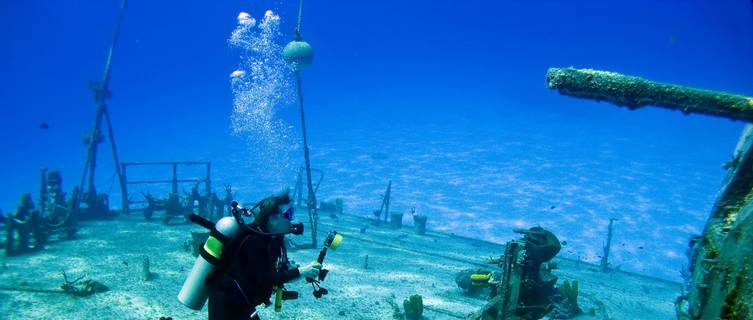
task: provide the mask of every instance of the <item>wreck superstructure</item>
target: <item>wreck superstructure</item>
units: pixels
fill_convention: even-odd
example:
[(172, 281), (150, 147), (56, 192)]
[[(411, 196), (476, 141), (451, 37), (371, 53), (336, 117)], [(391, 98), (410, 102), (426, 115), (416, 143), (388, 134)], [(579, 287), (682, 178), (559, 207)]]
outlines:
[[(749, 123), (744, 130), (731, 160), (723, 165), (728, 171), (702, 234), (694, 236), (689, 241), (688, 256), (690, 260), (684, 291), (676, 300), (677, 319), (753, 319), (753, 225), (753, 150), (753, 127)], [(547, 86), (565, 95), (608, 102), (634, 110), (645, 106), (656, 106), (680, 111), (686, 114), (697, 113), (751, 122), (753, 113), (753, 98), (744, 96), (656, 82), (637, 77), (596, 70), (568, 68), (551, 68), (547, 73)]]

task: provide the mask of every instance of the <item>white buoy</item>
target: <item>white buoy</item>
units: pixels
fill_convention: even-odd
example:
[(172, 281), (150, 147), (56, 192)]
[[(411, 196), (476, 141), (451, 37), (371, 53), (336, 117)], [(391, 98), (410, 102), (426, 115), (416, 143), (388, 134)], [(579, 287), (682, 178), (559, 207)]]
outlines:
[(303, 41), (290, 41), (283, 49), (283, 57), (287, 62), (293, 66), (295, 70), (299, 71), (311, 64), (313, 59), (313, 49), (307, 42)]

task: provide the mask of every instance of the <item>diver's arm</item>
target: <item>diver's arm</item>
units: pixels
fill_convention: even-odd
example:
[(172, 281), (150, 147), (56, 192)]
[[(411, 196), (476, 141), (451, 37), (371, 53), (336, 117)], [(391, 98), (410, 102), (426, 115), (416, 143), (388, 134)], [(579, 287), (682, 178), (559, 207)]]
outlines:
[(287, 270), (275, 272), (274, 271), (271, 277), (271, 281), (273, 286), (279, 286), (285, 283), (300, 277), (300, 273), (298, 268), (295, 268)]

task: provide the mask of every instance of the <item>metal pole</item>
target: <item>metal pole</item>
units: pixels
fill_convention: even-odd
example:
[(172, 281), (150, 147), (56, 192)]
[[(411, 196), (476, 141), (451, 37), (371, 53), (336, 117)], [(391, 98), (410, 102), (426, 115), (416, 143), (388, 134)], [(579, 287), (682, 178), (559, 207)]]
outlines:
[[(87, 156), (88, 170), (88, 189), (84, 189), (82, 184), (82, 190), (88, 190), (88, 198), (86, 201), (89, 205), (93, 204), (96, 198), (94, 183), (94, 176), (96, 164), (96, 155), (98, 147), (98, 138), (100, 135), (101, 120), (104, 104), (98, 105), (92, 132), (90, 133), (89, 140), (89, 147)], [(84, 176), (86, 176), (85, 172)]]
[[(122, 189), (123, 185), (123, 178), (120, 171), (119, 162), (115, 145), (113, 132), (108, 113), (105, 101), (109, 94), (108, 88), (112, 58), (125, 8), (127, 7), (127, 1), (123, 0), (116, 21), (111, 44), (108, 50), (107, 57), (102, 79), (99, 83), (92, 84), (91, 87), (95, 94), (95, 101), (97, 105), (97, 109), (92, 130), (89, 137), (89, 144), (85, 166), (80, 188), (82, 194), (87, 193), (89, 198), (88, 202), (91, 206), (96, 200), (96, 193), (94, 185), (94, 176), (96, 164), (96, 158), (98, 139), (101, 135), (100, 131), (102, 118), (104, 115), (108, 124), (108, 132), (112, 148), (116, 170)], [(84, 191), (84, 184), (86, 179), (88, 173), (88, 193)]]
[(211, 175), (211, 163), (206, 163), (206, 178), (205, 185), (206, 195), (206, 199), (208, 199), (206, 206), (207, 206), (207, 215), (210, 219), (214, 219), (214, 198), (211, 192), (211, 181), (210, 183)]
[(610, 218), (609, 222), (608, 229), (607, 241), (603, 249), (603, 255), (600, 264), (600, 269), (603, 273), (609, 271), (609, 257), (611, 245), (613, 230), (613, 222), (618, 219)]
[(177, 173), (177, 163), (173, 163), (172, 166), (172, 193), (173, 193), (177, 194), (178, 190)]
[(302, 206), (302, 169), (299, 168), (297, 176), (296, 183), (294, 190), (294, 194), (295, 202), (297, 206)]
[(119, 182), (121, 191), (121, 197), (127, 197), (127, 193), (125, 189), (126, 188), (125, 181), (123, 174), (121, 170), (120, 164), (117, 152), (115, 140), (113, 131), (109, 115), (109, 113), (106, 108), (104, 114), (108, 129), (108, 134), (110, 141), (111, 149), (113, 156), (114, 165), (116, 169), (116, 174), (118, 177)]
[(45, 168), (41, 168), (40, 172), (41, 176), (41, 184), (39, 200), (39, 205), (41, 214), (45, 216), (46, 212), (47, 189), (47, 169)]
[(206, 179), (205, 186), (206, 192), (208, 196), (211, 196), (211, 163), (207, 163), (206, 166)]
[(127, 215), (130, 214), (129, 211), (129, 203), (127, 185), (127, 165), (125, 164), (121, 164), (122, 168), (121, 169), (121, 173), (123, 178), (121, 182), (122, 205), (122, 208), (123, 214)]
[(389, 182), (384, 201), (385, 210), (384, 215), (385, 222), (388, 222), (389, 216), (389, 211), (391, 192), (391, 179)]

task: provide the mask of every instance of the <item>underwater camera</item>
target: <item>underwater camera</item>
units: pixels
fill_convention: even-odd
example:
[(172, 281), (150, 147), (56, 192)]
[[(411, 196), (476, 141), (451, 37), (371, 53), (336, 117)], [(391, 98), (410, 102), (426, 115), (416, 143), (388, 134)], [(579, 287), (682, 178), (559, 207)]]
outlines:
[[(317, 260), (320, 264), (323, 263), (325, 257), (328, 249), (336, 250), (340, 245), (343, 239), (343, 236), (335, 231), (331, 231), (326, 238), (324, 242), (324, 246), (320, 252)], [(328, 294), (328, 290), (320, 286), (320, 282), (324, 280), (329, 271), (329, 270), (322, 268), (319, 273), (318, 279), (306, 278), (306, 281), (311, 283), (314, 289), (313, 294), (317, 299), (322, 297), (324, 295)]]

